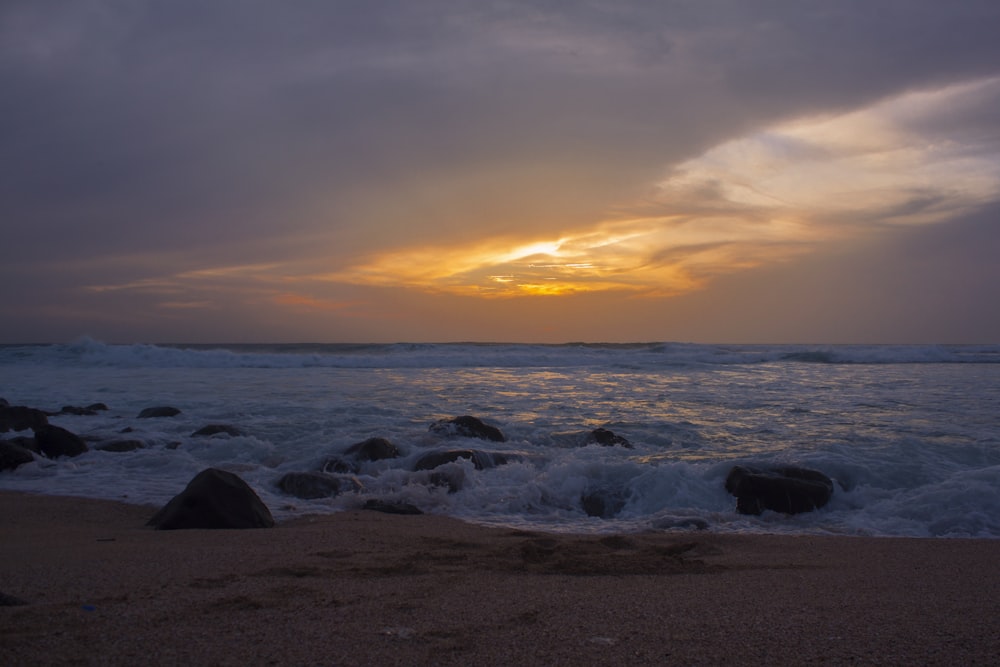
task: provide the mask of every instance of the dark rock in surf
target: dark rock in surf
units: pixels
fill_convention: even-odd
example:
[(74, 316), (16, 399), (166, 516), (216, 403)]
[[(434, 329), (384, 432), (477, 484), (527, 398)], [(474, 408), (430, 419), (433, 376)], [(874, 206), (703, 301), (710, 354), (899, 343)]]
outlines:
[(628, 449), (633, 449), (632, 444), (624, 437), (616, 434), (608, 429), (600, 427), (590, 432), (588, 436), (588, 442), (597, 444), (603, 446), (619, 446)]
[(724, 488), (737, 499), (737, 512), (750, 515), (758, 515), (767, 510), (788, 514), (808, 512), (825, 506), (833, 494), (833, 481), (822, 472), (793, 466), (776, 467), (764, 469), (745, 466), (733, 466), (726, 479)]
[(357, 463), (350, 461), (338, 456), (325, 459), (319, 467), (319, 472), (346, 474), (355, 474), (359, 472), (359, 467)]
[(5, 405), (0, 407), (0, 432), (29, 430), (38, 430), (48, 425), (47, 414), (40, 410), (23, 406), (13, 406)]
[(314, 499), (339, 495), (348, 492), (356, 492), (363, 489), (361, 482), (355, 478), (349, 477), (336, 476), (320, 472), (290, 472), (281, 477), (276, 483), (277, 487), (287, 494), (304, 499)]
[(59, 414), (67, 414), (81, 416), (93, 416), (102, 411), (107, 411), (108, 407), (102, 403), (95, 403), (88, 406), (63, 406), (60, 410)]
[(426, 453), (419, 458), (414, 465), (414, 471), (429, 470), (464, 459), (472, 461), (475, 468), (481, 470), (495, 467), (508, 462), (508, 456), (500, 453), (493, 453), (476, 450), (438, 450)]
[(203, 427), (191, 434), (191, 437), (209, 437), (221, 434), (233, 437), (241, 436), (245, 435), (245, 432), (234, 426), (222, 424), (211, 424)]
[(397, 501), (386, 501), (378, 499), (370, 499), (364, 504), (362, 509), (392, 514), (409, 515), (416, 515), (423, 514), (422, 510), (411, 504)]
[(158, 406), (144, 409), (138, 414), (138, 418), (144, 419), (149, 418), (174, 417), (182, 412), (175, 407), (165, 406)]
[(505, 442), (506, 438), (498, 428), (487, 424), (475, 417), (466, 415), (448, 419), (442, 419), (430, 425), (429, 431), (435, 434), (448, 437), (455, 436), (468, 437), (497, 442)]
[(458, 492), (463, 488), (465, 481), (465, 470), (460, 469), (446, 469), (443, 471), (431, 473), (428, 479), (430, 486), (435, 487), (446, 487), (449, 494)]
[(31, 451), (21, 445), (5, 440), (0, 440), (0, 470), (13, 470), (22, 465), (33, 461), (34, 457)]
[(196, 475), (182, 492), (173, 498), (151, 518), (147, 524), (159, 530), (190, 529), (243, 529), (273, 527), (274, 519), (266, 506), (244, 480), (232, 473), (209, 467)]
[(5, 440), (5, 442), (23, 447), (25, 449), (36, 454), (40, 454), (36, 439), (33, 437), (23, 436), (16, 436)]
[(373, 437), (350, 446), (342, 453), (346, 456), (350, 456), (359, 461), (374, 461), (397, 458), (400, 456), (400, 451), (395, 445), (385, 438)]
[(89, 448), (82, 438), (66, 429), (56, 426), (49, 425), (35, 431), (35, 438), (39, 451), (48, 458), (56, 458), (64, 456), (74, 457), (87, 452)]
[(595, 491), (586, 493), (581, 496), (581, 505), (585, 513), (589, 516), (603, 518), (607, 519), (616, 516), (623, 508), (625, 504), (625, 499), (616, 493), (611, 493), (603, 491)]
[(146, 446), (143, 441), (135, 439), (124, 439), (120, 440), (104, 441), (94, 446), (94, 449), (101, 451), (120, 453), (133, 451), (144, 448)]

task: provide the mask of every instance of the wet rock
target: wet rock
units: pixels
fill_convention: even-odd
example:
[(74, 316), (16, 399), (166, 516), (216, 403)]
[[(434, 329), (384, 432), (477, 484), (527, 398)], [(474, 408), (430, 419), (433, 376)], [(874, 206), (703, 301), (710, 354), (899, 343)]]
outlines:
[(102, 411), (107, 411), (108, 407), (102, 403), (95, 403), (87, 406), (63, 406), (60, 410), (60, 414), (66, 414), (82, 416), (93, 416)]
[(506, 438), (498, 428), (485, 423), (476, 417), (466, 415), (448, 419), (443, 419), (431, 424), (429, 428), (430, 432), (443, 436), (455, 436), (468, 437), (497, 442), (505, 442)]
[(617, 515), (623, 508), (625, 504), (625, 500), (620, 494), (603, 491), (593, 491), (585, 493), (581, 496), (581, 505), (585, 513), (589, 516), (604, 518), (611, 518)]
[(386, 459), (398, 458), (401, 455), (399, 449), (387, 439), (378, 437), (373, 437), (348, 447), (344, 452), (344, 456), (349, 456), (359, 461), (376, 461)]
[(422, 510), (411, 504), (398, 501), (388, 501), (377, 499), (369, 499), (363, 506), (363, 510), (369, 510), (392, 514), (411, 515), (423, 514)]
[(194, 477), (183, 491), (172, 499), (146, 523), (160, 530), (187, 529), (241, 529), (270, 527), (274, 525), (273, 517), (266, 506), (244, 480), (232, 473), (209, 467)]
[(220, 434), (228, 435), (232, 437), (243, 436), (245, 432), (234, 426), (222, 424), (211, 424), (203, 427), (191, 434), (191, 437), (208, 437)]
[(359, 470), (359, 466), (355, 462), (347, 460), (338, 456), (325, 459), (321, 464), (319, 468), (320, 472), (330, 473), (351, 474), (356, 474)]
[(95, 445), (94, 449), (102, 451), (121, 453), (126, 452), (133, 451), (144, 448), (146, 446), (143, 441), (134, 439), (125, 439), (121, 440), (105, 441)]
[(5, 442), (23, 447), (25, 449), (36, 454), (40, 454), (37, 442), (33, 436), (30, 437), (26, 436), (16, 436), (5, 440)]
[(465, 481), (465, 471), (460, 468), (456, 469), (446, 469), (442, 471), (431, 473), (428, 479), (428, 483), (433, 487), (443, 487), (447, 488), (449, 494), (456, 493), (464, 487)]
[(281, 477), (276, 483), (277, 487), (287, 494), (304, 499), (312, 499), (335, 496), (347, 492), (355, 492), (363, 489), (363, 485), (356, 478), (350, 477), (336, 476), (320, 472), (290, 472)]
[(5, 440), (0, 440), (0, 470), (13, 470), (26, 463), (29, 463), (34, 460), (33, 453), (21, 445)]
[[(481, 470), (494, 467), (499, 464), (491, 453), (477, 450), (464, 450), (440, 450), (428, 452), (420, 457), (414, 465), (414, 471), (429, 470), (464, 459), (471, 460), (477, 470)], [(498, 456), (503, 460), (499, 463), (506, 463), (507, 459), (502, 454)]]
[(81, 437), (61, 427), (49, 425), (35, 431), (35, 440), (40, 453), (49, 458), (56, 458), (64, 456), (74, 457), (87, 452), (89, 448)]
[(616, 434), (608, 429), (600, 427), (590, 432), (588, 436), (588, 442), (598, 444), (602, 446), (619, 446), (628, 449), (633, 449), (632, 444), (624, 437)]
[(174, 417), (182, 412), (178, 409), (170, 406), (158, 406), (143, 409), (138, 415), (138, 418), (144, 419), (149, 418)]
[(2, 405), (0, 409), (0, 432), (29, 430), (35, 430), (43, 428), (48, 425), (48, 419), (45, 412), (24, 406), (18, 406)]
[(733, 466), (725, 481), (725, 489), (737, 498), (737, 513), (759, 516), (765, 509), (788, 514), (793, 514), (811, 511), (826, 506), (833, 493), (833, 481), (822, 472), (793, 466), (766, 468), (757, 468), (746, 466)]

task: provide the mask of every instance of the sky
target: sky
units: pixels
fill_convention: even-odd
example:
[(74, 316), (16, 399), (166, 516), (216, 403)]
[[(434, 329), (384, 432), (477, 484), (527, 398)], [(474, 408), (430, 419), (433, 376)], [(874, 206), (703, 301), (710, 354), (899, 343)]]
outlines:
[(993, 0), (802, 0), (516, 1), (4, 0), (0, 13), (0, 343), (67, 342), (83, 336), (119, 343), (490, 341), (520, 342), (889, 343), (998, 343), (1000, 336), (1000, 4)]

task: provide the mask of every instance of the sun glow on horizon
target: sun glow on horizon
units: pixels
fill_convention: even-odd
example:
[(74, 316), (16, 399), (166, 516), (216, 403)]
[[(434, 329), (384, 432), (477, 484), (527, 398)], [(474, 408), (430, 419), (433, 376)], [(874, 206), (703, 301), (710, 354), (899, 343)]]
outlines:
[(638, 215), (600, 221), (545, 239), (487, 239), (464, 245), (406, 248), (381, 253), (324, 279), (356, 284), (408, 287), (424, 291), (488, 297), (547, 296), (599, 291), (622, 291), (638, 296), (669, 296), (701, 288), (715, 276), (784, 260), (808, 251), (822, 241), (856, 235), (878, 226), (937, 222), (985, 203), (1000, 194), (1000, 155), (985, 153), (976, 138), (935, 137), (936, 119), (963, 105), (973, 107), (1000, 89), (1000, 79), (992, 78), (930, 91), (903, 94), (871, 106), (835, 116), (798, 119), (714, 147), (702, 155), (672, 168), (670, 176), (653, 187), (654, 196), (634, 208)]
[(331, 283), (349, 286), (405, 288), (430, 293), (490, 298), (547, 297), (612, 291), (632, 298), (676, 296), (703, 288), (718, 276), (782, 262), (809, 252), (822, 242), (856, 237), (878, 227), (935, 223), (968, 211), (1000, 196), (1000, 148), (975, 133), (959, 136), (941, 134), (939, 118), (966, 108), (974, 110), (1000, 93), (1000, 77), (929, 91), (909, 93), (842, 115), (798, 119), (714, 146), (699, 156), (672, 167), (661, 181), (648, 184), (644, 200), (620, 207), (621, 214), (575, 225), (562, 221), (550, 232), (543, 218), (529, 237), (489, 236), (461, 243), (399, 247), (358, 258), (355, 263), (334, 271), (317, 270), (324, 258), (200, 267), (159, 276), (81, 287), (92, 293), (135, 291), (155, 296), (167, 308), (203, 306), (244, 293), (248, 302), (266, 302), (291, 309), (342, 312), (353, 304), (325, 297)]

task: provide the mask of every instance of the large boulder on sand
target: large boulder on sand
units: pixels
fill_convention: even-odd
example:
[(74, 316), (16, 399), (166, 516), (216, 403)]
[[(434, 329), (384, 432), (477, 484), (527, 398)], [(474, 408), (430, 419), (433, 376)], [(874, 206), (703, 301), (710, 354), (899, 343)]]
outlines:
[(87, 452), (89, 448), (82, 438), (71, 432), (58, 426), (49, 425), (35, 431), (35, 439), (39, 452), (49, 458), (55, 458), (63, 456), (74, 457)]
[(239, 477), (232, 473), (209, 467), (194, 477), (183, 491), (172, 499), (151, 518), (147, 524), (161, 530), (184, 529), (233, 529), (273, 527), (274, 520), (270, 512), (254, 491)]
[(794, 466), (786, 466), (763, 469), (746, 466), (734, 466), (726, 478), (725, 489), (737, 498), (737, 511), (742, 514), (758, 515), (767, 510), (790, 514), (812, 511), (827, 505), (833, 493), (833, 481), (822, 472)]
[(430, 432), (444, 436), (457, 436), (468, 437), (497, 442), (506, 442), (506, 437), (498, 428), (487, 424), (475, 417), (466, 415), (447, 419), (442, 419), (432, 424), (429, 428)]

